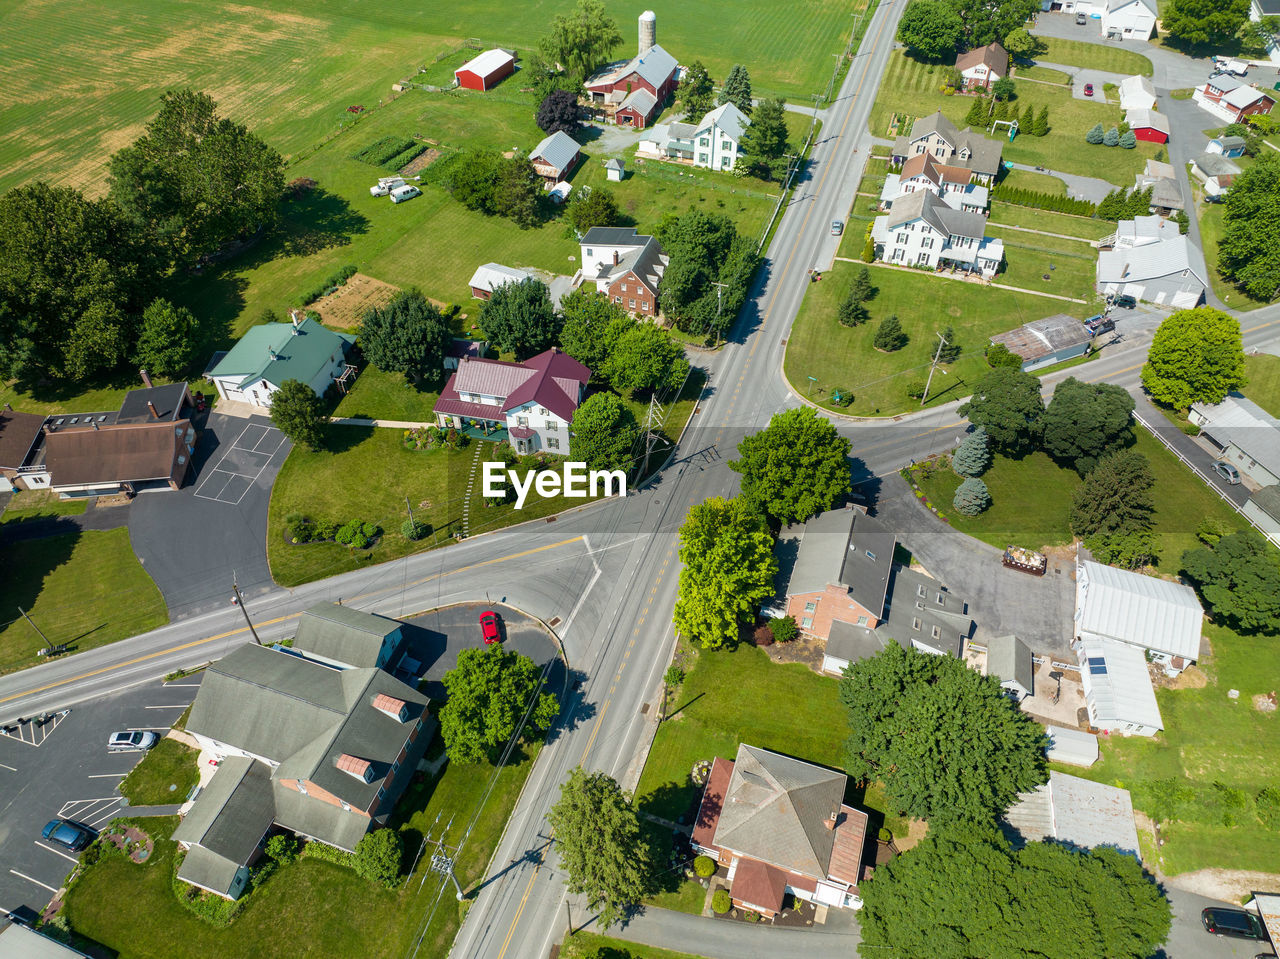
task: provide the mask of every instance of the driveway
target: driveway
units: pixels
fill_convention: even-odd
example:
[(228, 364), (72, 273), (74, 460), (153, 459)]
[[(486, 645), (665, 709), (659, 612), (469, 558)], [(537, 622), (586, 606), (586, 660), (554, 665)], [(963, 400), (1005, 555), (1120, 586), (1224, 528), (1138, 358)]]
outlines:
[(1205, 58), (1192, 58), (1162, 47), (1139, 40), (1105, 40), (1101, 37), (1099, 21), (1092, 19), (1085, 25), (1075, 25), (1073, 14), (1038, 13), (1032, 31), (1035, 35), (1093, 43), (1102, 46), (1113, 46), (1139, 53), (1151, 60), (1154, 70), (1152, 79), (1155, 86), (1162, 90), (1190, 88), (1204, 82), (1213, 68), (1212, 60)]
[(649, 907), (638, 915), (610, 930), (608, 934), (625, 940), (682, 952), (691, 952), (714, 959), (740, 959), (745, 956), (768, 956), (772, 959), (819, 959), (823, 957), (851, 957), (856, 955), (860, 937), (855, 911), (829, 909), (827, 924), (804, 929), (778, 928), (710, 918)]
[[(1174, 170), (1190, 221), (1188, 236), (1191, 241), (1192, 264), (1199, 276), (1208, 281), (1209, 277), (1207, 265), (1202, 250), (1202, 241), (1194, 197), (1193, 184), (1188, 171), (1188, 163), (1204, 151), (1209, 139), (1202, 131), (1221, 125), (1219, 121), (1203, 110), (1192, 100), (1176, 100), (1170, 97), (1161, 97), (1159, 107), (1169, 118), (1172, 135), (1166, 146), (1170, 162)], [(1229, 308), (1230, 304), (1221, 302), (1210, 285), (1206, 290), (1206, 303), (1219, 308)]]
[[(1036, 65), (1057, 70), (1067, 74), (1072, 78), (1071, 85), (1073, 98), (1101, 103), (1114, 103), (1118, 105), (1119, 100), (1111, 101), (1107, 98), (1104, 88), (1105, 84), (1113, 84), (1117, 86), (1125, 79), (1126, 75), (1085, 68), (1042, 60), (1035, 60)], [(1092, 84), (1093, 88), (1092, 96), (1086, 95), (1084, 91), (1086, 84)]]
[(1095, 202), (1099, 202), (1116, 189), (1115, 184), (1105, 180), (1048, 169), (1039, 169), (1033, 165), (1013, 163), (1013, 169), (1041, 173), (1058, 178), (1064, 182), (1067, 194), (1071, 197)]
[(130, 508), (129, 530), (133, 550), (158, 586), (173, 620), (191, 617), (229, 603), (234, 576), (246, 598), (273, 588), (266, 557), (267, 514), (272, 484), (292, 445), (265, 417), (236, 418), (211, 412), (193, 457), (193, 473), (180, 491), (139, 495)]
[[(1198, 442), (1185, 434), (1156, 409), (1142, 392), (1135, 396), (1135, 414), (1145, 425), (1174, 448), (1185, 459), (1201, 481), (1217, 490), (1220, 494), (1238, 507), (1242, 507), (1250, 495), (1250, 491), (1244, 484), (1230, 485), (1212, 469), (1213, 464), (1219, 457), (1212, 453)], [(1189, 528), (1199, 522), (1199, 517), (1186, 517)]]
[(1039, 578), (1004, 567), (1001, 562), (1002, 551), (965, 535), (939, 520), (920, 502), (899, 475), (885, 477), (873, 512), (899, 534), (900, 541), (929, 573), (969, 604), (970, 612), (976, 623), (975, 639), (980, 643), (1000, 635), (1015, 633), (1036, 652), (1070, 657), (1071, 626), (1075, 599), (1073, 569), (1068, 561), (1051, 561), (1049, 574)]

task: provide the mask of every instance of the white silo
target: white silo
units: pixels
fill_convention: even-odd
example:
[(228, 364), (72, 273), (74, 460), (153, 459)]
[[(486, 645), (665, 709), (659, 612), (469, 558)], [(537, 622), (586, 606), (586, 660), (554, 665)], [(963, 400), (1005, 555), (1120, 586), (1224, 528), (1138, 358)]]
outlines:
[(656, 44), (656, 14), (648, 9), (639, 16), (639, 44), (638, 55), (642, 55), (650, 48)]

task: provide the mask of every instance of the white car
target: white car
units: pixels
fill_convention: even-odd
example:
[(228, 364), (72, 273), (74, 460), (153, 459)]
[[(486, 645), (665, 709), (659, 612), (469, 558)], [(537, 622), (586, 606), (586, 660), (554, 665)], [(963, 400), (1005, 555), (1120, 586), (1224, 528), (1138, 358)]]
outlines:
[(400, 203), (420, 195), (421, 191), (415, 186), (405, 184), (396, 187), (390, 191), (390, 198), (393, 203)]
[(401, 178), (381, 178), (378, 183), (370, 188), (370, 194), (374, 197), (380, 197), (387, 196), (395, 189), (403, 185), (405, 181)]
[(120, 731), (112, 733), (108, 742), (108, 750), (113, 752), (122, 751), (144, 751), (153, 747), (158, 740), (157, 734), (149, 731), (138, 731)]

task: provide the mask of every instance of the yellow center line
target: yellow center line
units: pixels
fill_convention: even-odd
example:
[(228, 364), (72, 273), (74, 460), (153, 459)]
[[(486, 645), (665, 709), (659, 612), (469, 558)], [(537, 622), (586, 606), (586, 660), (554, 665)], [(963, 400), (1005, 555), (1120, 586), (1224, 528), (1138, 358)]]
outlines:
[(539, 862), (530, 878), (510, 928), (499, 953), (499, 959), (503, 959), (508, 949), (516, 927), (529, 898), (533, 884), (537, 877), (542, 862)]
[(604, 718), (611, 704), (611, 699), (606, 699), (602, 705), (600, 714), (595, 725), (579, 761), (579, 765), (583, 764), (592, 746), (601, 727)]

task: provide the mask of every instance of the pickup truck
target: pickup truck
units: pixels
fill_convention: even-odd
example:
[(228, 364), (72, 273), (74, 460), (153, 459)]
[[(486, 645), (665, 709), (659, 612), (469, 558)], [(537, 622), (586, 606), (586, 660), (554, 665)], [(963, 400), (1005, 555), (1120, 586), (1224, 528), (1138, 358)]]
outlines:
[(1047, 570), (1047, 559), (1043, 554), (1016, 546), (1008, 546), (1005, 551), (1002, 558), (1002, 564), (1007, 567), (1020, 570), (1038, 576), (1044, 576)]
[(395, 189), (405, 184), (404, 179), (399, 177), (394, 177), (390, 178), (380, 178), (377, 184), (369, 188), (372, 197), (382, 197), (387, 196)]

